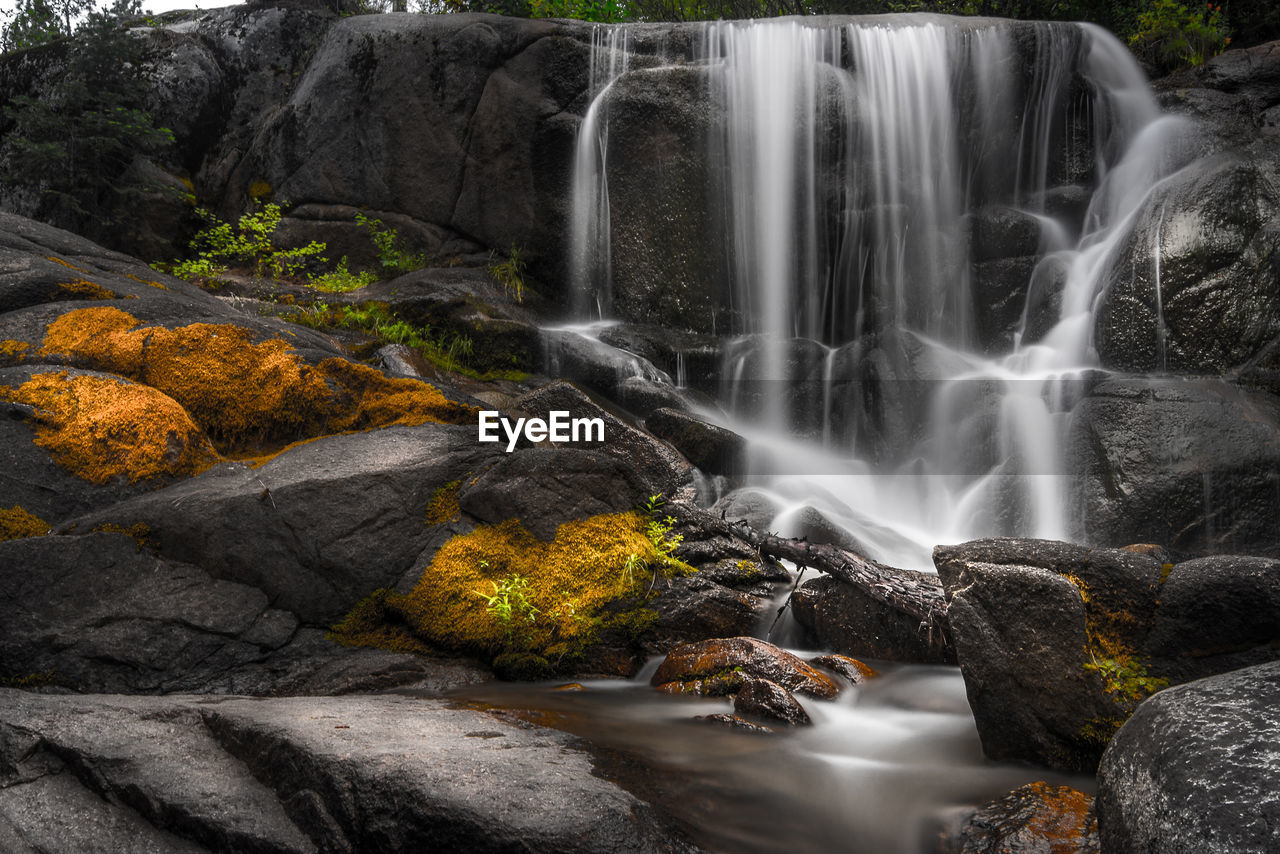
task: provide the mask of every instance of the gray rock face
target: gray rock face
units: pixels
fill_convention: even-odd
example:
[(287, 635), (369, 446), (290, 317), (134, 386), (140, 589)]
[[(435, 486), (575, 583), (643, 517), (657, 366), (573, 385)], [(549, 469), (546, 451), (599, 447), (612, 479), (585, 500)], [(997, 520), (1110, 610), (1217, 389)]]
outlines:
[(1168, 380), (1114, 379), (1097, 386), (1074, 411), (1068, 441), (1077, 491), (1071, 504), (1081, 509), (1080, 527), (1096, 542), (1115, 545), (1152, 541), (1186, 553), (1236, 552), (1274, 555), (1280, 544), (1280, 497), (1275, 488), (1280, 479), (1280, 405), (1272, 395), (1213, 380)]
[(80, 536), (49, 536), (0, 542), (0, 581), (9, 593), (0, 605), (0, 668), (7, 679), (33, 677), (76, 692), (163, 693), (181, 691), (266, 694), (337, 693), (411, 685), (434, 691), (489, 679), (486, 670), (461, 662), (448, 663), (380, 650), (343, 648), (324, 638), (322, 631), (302, 626), (294, 613), (270, 607), (264, 591), (241, 583), (213, 579), (197, 567), (159, 558), (122, 533), (97, 533)]
[[(593, 774), (591, 761), (567, 735), (535, 727), (518, 727), (483, 713), (405, 697), (311, 698), (268, 700), (193, 698), (51, 697), (34, 695), (0, 689), (0, 835), (23, 839), (30, 850), (209, 851), (242, 850), (284, 852), (411, 850), (586, 852), (664, 852), (693, 850), (666, 831), (646, 804)], [(86, 820), (64, 821), (73, 809)]]
[(1075, 854), (1098, 854), (1100, 846), (1093, 796), (1067, 786), (1056, 786), (1043, 782), (1035, 782), (1018, 788), (981, 806), (939, 849), (939, 854), (1040, 854), (1044, 852), (1071, 852)]
[(290, 611), (307, 624), (327, 625), (342, 616), (352, 604), (376, 588), (394, 586), (432, 540), (432, 527), (424, 523), (428, 506), (438, 486), (480, 471), (497, 458), (491, 446), (476, 444), (474, 427), (433, 425), (389, 428), (370, 433), (326, 437), (296, 448), (255, 469), (239, 464), (222, 464), (200, 476), (76, 519), (77, 531), (103, 524), (146, 525), (160, 552), (170, 559), (199, 566), (216, 578), (253, 586), (265, 592), (272, 606)]
[(1161, 852), (1167, 854), (1259, 854), (1280, 850), (1280, 722), (1275, 711), (1280, 702), (1280, 662), (1225, 673), (1164, 691), (1144, 702), (1111, 742), (1099, 766), (1098, 819), (1105, 852)]

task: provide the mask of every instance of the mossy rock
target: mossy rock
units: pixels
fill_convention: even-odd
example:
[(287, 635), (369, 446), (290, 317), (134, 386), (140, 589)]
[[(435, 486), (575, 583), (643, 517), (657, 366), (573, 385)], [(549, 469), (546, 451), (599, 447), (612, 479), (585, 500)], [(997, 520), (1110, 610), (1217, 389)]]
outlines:
[(645, 532), (646, 519), (635, 511), (600, 515), (561, 524), (550, 542), (538, 539), (514, 519), (454, 536), (435, 555), (409, 594), (377, 590), (334, 628), (333, 637), (342, 643), (403, 648), (413, 643), (490, 658), (500, 674), (513, 678), (539, 678), (571, 668), (607, 634), (638, 641), (657, 618), (644, 605), (646, 587), (654, 570), (670, 572)]

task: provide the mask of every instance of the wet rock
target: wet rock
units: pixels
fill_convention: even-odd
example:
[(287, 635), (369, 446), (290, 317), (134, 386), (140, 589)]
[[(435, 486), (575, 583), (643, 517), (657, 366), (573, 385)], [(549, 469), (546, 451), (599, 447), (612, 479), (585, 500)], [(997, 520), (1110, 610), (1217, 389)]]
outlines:
[(1082, 525), (1097, 542), (1119, 545), (1134, 542), (1159, 542), (1182, 554), (1235, 552), (1275, 555), (1279, 544), (1275, 521), (1280, 515), (1280, 405), (1272, 395), (1213, 380), (1134, 379), (1112, 379), (1096, 387), (1074, 410), (1067, 444), (1072, 469), (1084, 476), (1074, 479), (1073, 505), (1080, 508)]
[(691, 408), (694, 401), (700, 398), (687, 390), (678, 389), (668, 383), (633, 376), (622, 380), (614, 389), (615, 398), (618, 403), (637, 416), (644, 418), (659, 409), (685, 410)]
[(1268, 661), (1278, 656), (1273, 642), (1280, 637), (1280, 560), (1232, 556), (1213, 556), (1172, 564), (1159, 590), (1159, 602), (1151, 632), (1146, 641), (1146, 651), (1153, 661), (1153, 670), (1177, 683)]
[(829, 577), (820, 577), (806, 582), (797, 589), (793, 604), (793, 614), (796, 620), (823, 647), (847, 655), (919, 663), (955, 663), (952, 644), (938, 644), (916, 618), (891, 608), (854, 587)]
[[(399, 697), (261, 699), (207, 698), (48, 697), (3, 690), (0, 706), (0, 767), (5, 768), (0, 797), (0, 826), (57, 851), (84, 839), (83, 827), (64, 818), (88, 804), (85, 817), (99, 834), (88, 847), (134, 852), (146, 839), (171, 851), (248, 850), (303, 852), (381, 848), (407, 850), (430, 844), (453, 850), (496, 852), (520, 847), (569, 852), (619, 851), (652, 852), (688, 851), (643, 802), (594, 775), (591, 760), (568, 735), (528, 725), (517, 726), (481, 712), (446, 707), (442, 702)], [(537, 791), (538, 809), (529, 809), (530, 791)]]
[(1280, 721), (1274, 712), (1280, 702), (1280, 662), (1223, 674), (1166, 690), (1144, 702), (1111, 742), (1100, 766), (1097, 809), (1102, 841), (1107, 851), (1125, 852), (1156, 851), (1180, 854), (1262, 854), (1280, 848)]
[(836, 654), (829, 654), (812, 658), (808, 661), (813, 666), (836, 673), (855, 685), (861, 684), (879, 675), (878, 671), (866, 664), (852, 657)]
[(673, 683), (712, 683), (716, 686), (733, 686), (733, 691), (705, 690), (692, 692), (710, 694), (735, 692), (750, 678), (767, 679), (789, 690), (825, 699), (833, 698), (839, 691), (839, 687), (833, 680), (789, 653), (763, 641), (748, 637), (713, 639), (673, 649), (651, 678), (651, 684), (674, 693), (682, 693), (681, 687), (665, 688)]
[(636, 378), (657, 382), (670, 383), (669, 377), (642, 357), (612, 346), (592, 337), (570, 330), (547, 329), (540, 332), (542, 357), (539, 367), (546, 374), (560, 379), (573, 381), (611, 399), (619, 398), (619, 386), (625, 381)]
[[(742, 590), (729, 586), (735, 579), (723, 572), (705, 576), (701, 570), (697, 575), (672, 579), (659, 585), (660, 595), (649, 605), (658, 616), (655, 624), (645, 637), (645, 651), (651, 654), (664, 654), (679, 646), (712, 638), (732, 637), (752, 632), (768, 617), (772, 603), (773, 588)], [(740, 578), (746, 573), (738, 572)]]
[(772, 723), (779, 723), (789, 726), (811, 725), (812, 721), (805, 710), (787, 690), (766, 679), (747, 679), (734, 697), (734, 711), (737, 716)]
[(979, 340), (984, 351), (993, 354), (1010, 352), (1017, 332), (1021, 329), (1027, 305), (1030, 285), (1039, 260), (1038, 256), (1029, 255), (1021, 257), (1001, 258), (972, 265), (972, 284), (976, 309), (975, 316)]
[(745, 469), (747, 442), (741, 436), (727, 429), (679, 411), (665, 408), (656, 410), (645, 419), (645, 426), (654, 435), (671, 443), (691, 462), (705, 473), (732, 475)]
[[(1096, 616), (1092, 624), (1081, 589), (1109, 591), (1113, 588), (1068, 577), (1105, 561), (1102, 578), (1131, 578), (1126, 587), (1155, 591), (1161, 569), (1153, 558), (1117, 551), (1105, 554), (1083, 548), (1041, 541), (988, 540), (959, 546), (935, 548), (935, 563), (948, 597), (948, 621), (985, 754), (996, 759), (1032, 761), (1058, 769), (1092, 772), (1111, 733), (1131, 708), (1109, 696), (1094, 665), (1091, 644), (1101, 631), (1111, 636), (1125, 612), (1108, 621)], [(1134, 654), (1139, 645), (1131, 639), (1125, 646)], [(1146, 610), (1149, 614), (1154, 603), (1148, 599)], [(1145, 630), (1150, 625), (1135, 619)]]
[(984, 751), (993, 758), (1031, 761), (1066, 770), (1091, 772), (1111, 736), (1144, 698), (1168, 685), (1278, 657), (1272, 641), (1280, 627), (1279, 565), (1271, 560), (1231, 557), (1206, 558), (1178, 564), (1162, 564), (1153, 555), (1032, 540), (992, 539), (935, 549), (935, 562), (949, 598), (948, 617)]
[(1022, 786), (982, 806), (948, 839), (939, 845), (939, 851), (948, 854), (1059, 854), (1096, 854), (1101, 850), (1093, 796), (1068, 786), (1037, 782)]
[(1095, 342), (1104, 367), (1132, 371), (1170, 370), (1178, 373), (1221, 374), (1248, 361), (1280, 334), (1280, 254), (1280, 199), (1261, 167), (1226, 154), (1197, 162), (1160, 185), (1146, 201), (1110, 275), (1095, 322)]
[(705, 716), (696, 716), (694, 720), (702, 720), (719, 724), (735, 730), (758, 734), (774, 734), (774, 729), (751, 722), (735, 714), (719, 713)]
[(607, 123), (610, 164), (627, 164), (623, 169), (610, 168), (608, 188), (612, 230), (613, 305), (621, 316), (633, 322), (712, 332), (715, 317), (729, 317), (726, 295), (719, 292), (715, 283), (725, 278), (718, 258), (704, 248), (715, 243), (720, 220), (706, 195), (710, 179), (707, 162), (702, 153), (723, 109), (711, 94), (711, 74), (706, 68), (665, 67), (630, 71), (614, 82), (598, 109)]
[(771, 530), (775, 518), (782, 508), (774, 497), (759, 490), (748, 488), (741, 488), (733, 491), (718, 500), (711, 509), (712, 513), (731, 522), (743, 521), (757, 530), (764, 531)]
[(1009, 207), (990, 205), (968, 215), (964, 218), (970, 237), (970, 257), (975, 263), (1024, 256), (1033, 256), (1039, 254), (1041, 239), (1041, 222), (1030, 214)]

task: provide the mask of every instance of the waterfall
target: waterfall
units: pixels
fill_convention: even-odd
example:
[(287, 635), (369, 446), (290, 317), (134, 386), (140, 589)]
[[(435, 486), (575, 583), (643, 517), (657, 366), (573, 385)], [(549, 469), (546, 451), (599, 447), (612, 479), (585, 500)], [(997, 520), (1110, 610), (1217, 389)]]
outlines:
[[(1097, 360), (1090, 341), (1099, 288), (1135, 212), (1157, 183), (1176, 170), (1184, 122), (1161, 114), (1138, 66), (1114, 37), (1093, 25), (1032, 24), (908, 15), (857, 19), (793, 19), (705, 24), (696, 52), (673, 61), (703, 68), (716, 120), (706, 140), (708, 206), (720, 228), (699, 251), (728, 258), (721, 286), (726, 314), (736, 320), (720, 378), (727, 425), (750, 439), (764, 487), (790, 510), (808, 504), (849, 532), (875, 559), (928, 569), (932, 544), (989, 535), (1072, 537), (1062, 440), (1068, 415)], [(580, 131), (575, 200), (575, 256), (594, 260), (579, 266), (578, 293), (602, 296), (607, 315), (610, 266), (607, 172), (626, 164), (606, 164), (608, 84), (604, 79)]]

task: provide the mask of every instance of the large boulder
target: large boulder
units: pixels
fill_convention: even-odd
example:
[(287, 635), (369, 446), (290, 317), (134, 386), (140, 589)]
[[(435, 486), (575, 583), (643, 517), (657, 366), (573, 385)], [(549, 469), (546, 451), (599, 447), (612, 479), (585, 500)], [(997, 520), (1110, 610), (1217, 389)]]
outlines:
[(1280, 663), (1272, 663), (1218, 675), (1164, 691), (1144, 702), (1111, 742), (1099, 767), (1097, 809), (1103, 849), (1118, 854), (1159, 851), (1163, 854), (1258, 854), (1280, 850), (1280, 720), (1275, 713), (1280, 700)]
[(1081, 475), (1072, 480), (1075, 491), (1071, 504), (1078, 509), (1080, 526), (1094, 542), (1112, 545), (1154, 541), (1186, 554), (1231, 552), (1275, 555), (1280, 547), (1276, 521), (1280, 516), (1280, 404), (1273, 395), (1214, 380), (1116, 379), (1099, 384), (1074, 410), (1067, 442), (1072, 469)]
[(991, 539), (935, 548), (934, 559), (948, 597), (948, 619), (985, 753), (993, 758), (1031, 761), (1066, 770), (1091, 772), (1110, 738), (1146, 696), (1166, 686), (1277, 658), (1273, 639), (1280, 635), (1280, 562), (1258, 558), (1218, 557), (1163, 564), (1157, 548), (1098, 549), (1040, 540)]
[(1169, 370), (1177, 373), (1221, 374), (1248, 361), (1280, 333), (1280, 192), (1258, 165), (1224, 154), (1195, 162), (1156, 188), (1142, 206), (1110, 272), (1096, 318), (1095, 341), (1103, 366), (1131, 371)]
[(199, 566), (215, 578), (242, 583), (264, 591), (273, 606), (293, 612), (306, 624), (328, 625), (372, 589), (395, 586), (433, 540), (437, 526), (425, 524), (433, 500), (441, 486), (481, 472), (497, 460), (491, 446), (476, 444), (474, 427), (425, 425), (327, 437), (296, 447), (256, 468), (238, 463), (221, 464), (205, 474), (77, 518), (66, 527), (82, 532), (100, 525), (145, 526), (160, 553), (170, 559)]
[(22, 839), (27, 845), (13, 850), (212, 851), (241, 850), (292, 852), (419, 849), (425, 847), (484, 852), (516, 850), (662, 852), (691, 851), (645, 803), (595, 774), (590, 756), (568, 735), (433, 701), (405, 697), (299, 698), (294, 699), (66, 697), (40, 696), (0, 688), (0, 839)]

